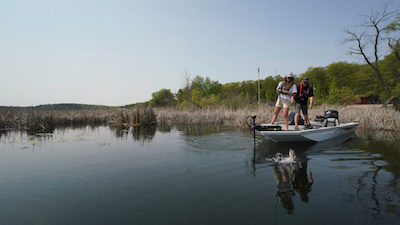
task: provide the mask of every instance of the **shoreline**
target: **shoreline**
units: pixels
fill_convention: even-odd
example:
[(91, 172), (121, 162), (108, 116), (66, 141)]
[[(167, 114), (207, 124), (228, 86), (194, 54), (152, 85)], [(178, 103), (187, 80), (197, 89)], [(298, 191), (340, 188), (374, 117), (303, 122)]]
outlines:
[[(230, 126), (240, 128), (247, 128), (245, 120), (247, 116), (257, 116), (256, 123), (269, 123), (273, 115), (274, 106), (262, 104), (261, 105), (251, 106), (243, 108), (232, 109), (225, 107), (199, 108), (178, 109), (174, 108), (145, 108), (94, 110), (93, 109), (83, 110), (0, 110), (0, 131), (12, 129), (30, 130), (31, 131), (51, 130), (60, 126), (89, 125), (107, 125), (117, 127), (128, 127), (132, 126), (161, 124), (198, 125), (219, 125)], [(343, 123), (355, 121), (360, 122), (359, 129), (400, 132), (400, 113), (390, 108), (384, 107), (380, 105), (321, 105), (309, 110), (309, 117), (312, 121), (316, 115), (323, 115), (325, 110), (332, 109), (336, 109), (339, 113), (339, 121)], [(278, 116), (277, 121), (284, 121), (282, 111)], [(292, 105), (290, 112), (294, 111)]]
[[(182, 110), (170, 108), (154, 108), (158, 123), (185, 124), (201, 125), (206, 124), (225, 125), (237, 127), (247, 127), (245, 121), (246, 117), (256, 115), (256, 119), (257, 123), (269, 123), (273, 115), (274, 106), (260, 105), (260, 106), (237, 109), (229, 109), (222, 107), (217, 108), (195, 109), (182, 109)], [(309, 110), (309, 119), (313, 121), (316, 115), (323, 115), (326, 109), (336, 109), (339, 113), (339, 121), (343, 123), (356, 121), (360, 123), (359, 128), (364, 129), (391, 131), (400, 131), (400, 112), (396, 112), (395, 110), (381, 106), (373, 105), (357, 105), (341, 106), (321, 105)], [(281, 111), (276, 121), (284, 121), (282, 112)], [(290, 112), (294, 111), (293, 105), (289, 111)]]

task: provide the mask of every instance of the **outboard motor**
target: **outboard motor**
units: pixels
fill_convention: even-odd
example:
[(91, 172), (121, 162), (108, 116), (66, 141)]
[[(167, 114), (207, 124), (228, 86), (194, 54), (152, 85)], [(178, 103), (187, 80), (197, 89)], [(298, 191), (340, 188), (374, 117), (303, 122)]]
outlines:
[(332, 118), (339, 119), (339, 114), (337, 110), (326, 110), (324, 115), (326, 119), (327, 118)]
[(326, 110), (323, 116), (316, 116), (316, 117), (315, 121), (320, 122), (321, 122), (323, 127), (325, 127), (329, 125), (329, 123), (331, 123), (335, 125), (335, 126), (339, 126), (339, 114), (337, 110)]

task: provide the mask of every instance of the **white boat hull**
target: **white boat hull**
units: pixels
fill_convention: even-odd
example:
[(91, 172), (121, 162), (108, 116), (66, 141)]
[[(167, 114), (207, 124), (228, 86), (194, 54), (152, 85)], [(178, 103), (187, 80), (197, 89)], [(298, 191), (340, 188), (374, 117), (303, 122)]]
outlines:
[[(360, 124), (357, 122), (348, 123), (342, 124), (338, 126), (320, 127), (312, 129), (301, 129), (297, 131), (292, 128), (287, 131), (282, 130), (280, 131), (257, 131), (257, 132), (271, 140), (275, 142), (319, 142), (327, 140), (333, 138), (348, 134), (353, 131)], [(277, 124), (280, 125), (283, 127), (283, 124)]]

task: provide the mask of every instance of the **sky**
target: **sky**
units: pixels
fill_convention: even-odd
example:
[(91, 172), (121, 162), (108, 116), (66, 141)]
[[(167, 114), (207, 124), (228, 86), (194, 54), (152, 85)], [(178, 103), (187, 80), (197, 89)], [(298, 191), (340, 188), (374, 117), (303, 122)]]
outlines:
[(292, 72), (297, 75), (305, 72), (309, 67), (326, 66), (334, 62), (342, 61), (362, 63), (361, 59), (346, 54), (346, 48), (343, 44), (344, 29), (358, 27), (372, 9), (382, 10), (386, 2), (390, 9), (400, 9), (400, 1), (354, 0), (213, 0), (142, 0), (83, 0), (75, 1), (37, 0), (33, 1), (7, 0), (0, 0), (0, 105), (11, 106), (32, 106), (42, 104), (69, 103), (97, 104), (115, 106), (151, 100), (152, 93), (164, 88), (171, 89), (174, 93), (184, 86), (186, 73), (192, 78), (198, 75), (223, 83), (257, 79), (257, 67), (261, 67), (260, 78), (277, 74), (283, 75)]

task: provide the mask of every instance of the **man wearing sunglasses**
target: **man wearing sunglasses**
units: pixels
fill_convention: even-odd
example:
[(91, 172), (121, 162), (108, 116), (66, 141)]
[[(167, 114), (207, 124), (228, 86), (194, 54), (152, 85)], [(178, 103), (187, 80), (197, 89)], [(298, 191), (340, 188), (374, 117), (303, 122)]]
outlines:
[[(294, 106), (296, 114), (295, 115), (295, 130), (298, 130), (298, 122), (300, 113), (300, 109), (303, 113), (304, 117), (304, 122), (305, 128), (311, 128), (308, 118), (308, 109), (311, 109), (313, 105), (314, 99), (314, 95), (313, 90), (309, 84), (309, 78), (305, 77), (297, 88), (297, 93), (295, 97), (295, 104)], [(308, 99), (310, 99), (310, 102), (308, 106), (308, 103)]]

